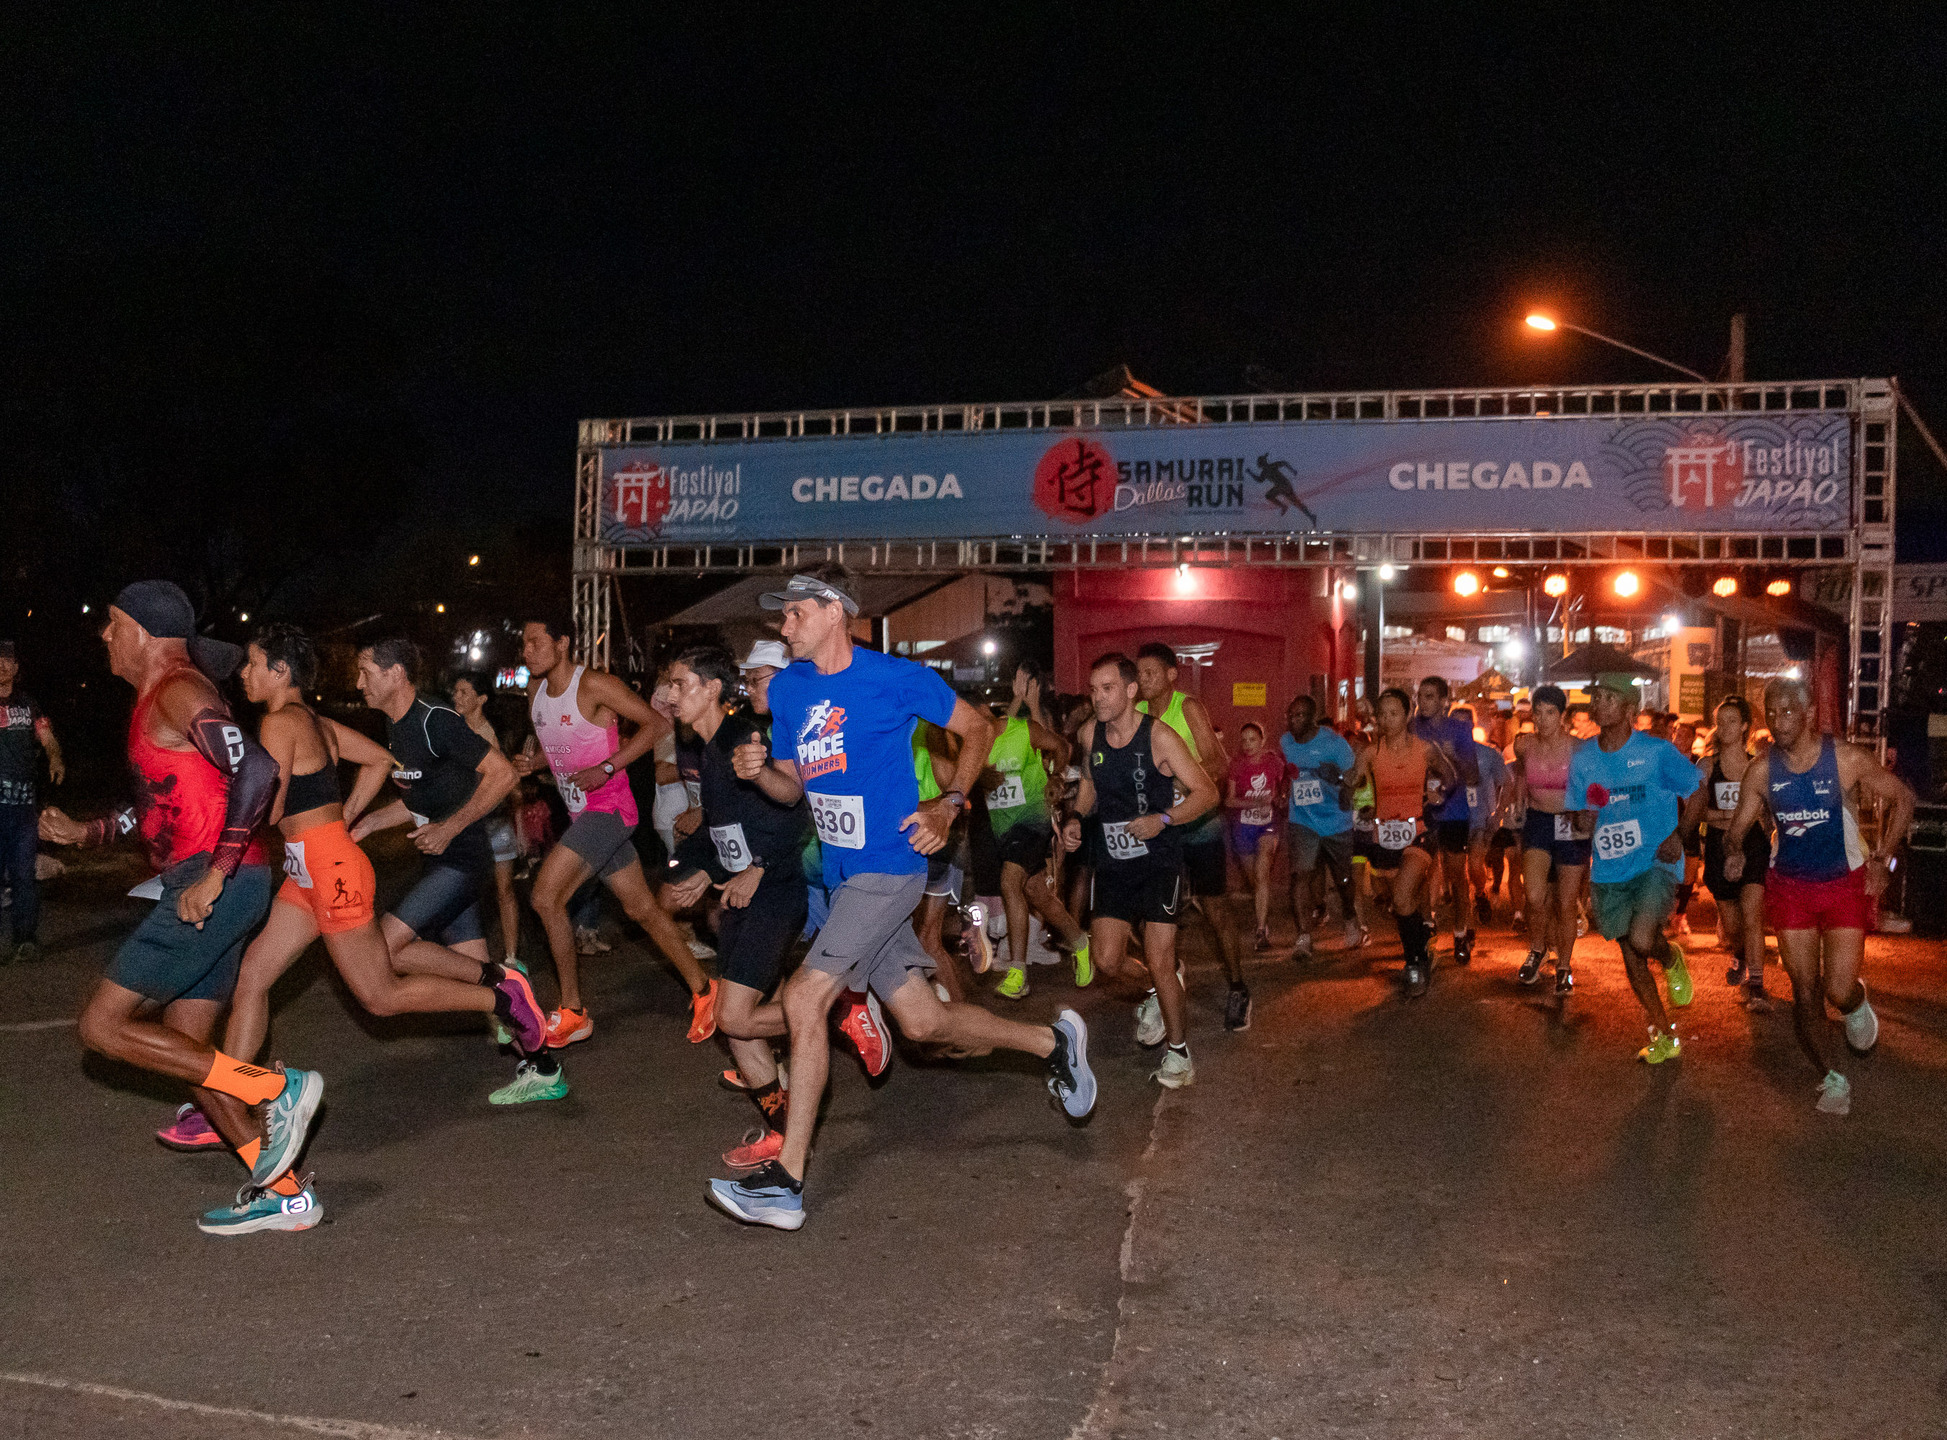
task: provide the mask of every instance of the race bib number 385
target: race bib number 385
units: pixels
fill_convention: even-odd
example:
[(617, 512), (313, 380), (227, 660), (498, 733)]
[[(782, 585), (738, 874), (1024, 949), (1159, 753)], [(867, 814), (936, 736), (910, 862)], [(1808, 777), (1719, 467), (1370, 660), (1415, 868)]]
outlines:
[(1631, 819), (1597, 826), (1594, 837), (1594, 851), (1597, 858), (1610, 860), (1622, 858), (1641, 848), (1643, 841), (1640, 819)]
[(808, 796), (818, 837), (823, 844), (846, 849), (862, 849), (866, 843), (863, 797), (855, 795), (834, 795), (811, 791)]

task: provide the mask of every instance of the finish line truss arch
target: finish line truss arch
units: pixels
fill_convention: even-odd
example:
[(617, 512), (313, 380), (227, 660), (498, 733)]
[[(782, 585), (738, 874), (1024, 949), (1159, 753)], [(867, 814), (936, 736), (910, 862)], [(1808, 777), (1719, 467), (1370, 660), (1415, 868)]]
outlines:
[(573, 604), (578, 643), (595, 664), (608, 665), (613, 583), (624, 575), (788, 573), (830, 559), (881, 574), (1196, 566), (1344, 567), (1465, 562), (1594, 565), (1850, 567), (1849, 712), (1854, 735), (1877, 738), (1890, 677), (1897, 395), (1889, 380), (1855, 379), (1766, 383), (1434, 390), (1081, 400), (589, 420), (581, 422), (576, 473)]

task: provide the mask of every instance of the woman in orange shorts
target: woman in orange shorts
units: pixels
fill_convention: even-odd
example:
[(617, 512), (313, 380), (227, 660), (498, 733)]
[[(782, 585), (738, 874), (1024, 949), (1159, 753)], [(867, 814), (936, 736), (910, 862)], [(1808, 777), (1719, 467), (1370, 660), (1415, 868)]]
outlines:
[[(301, 698), (316, 682), (317, 658), (310, 640), (293, 626), (264, 626), (249, 646), (241, 677), (248, 698), (267, 707), (258, 738), (280, 766), (280, 791), (271, 813), (285, 840), (287, 878), (265, 924), (244, 955), (226, 1030), (227, 1053), (253, 1057), (267, 1038), (270, 987), (320, 934), (336, 968), (362, 1006), (376, 1017), (403, 1013), (470, 1011), (499, 1014), (523, 1054), (542, 1049), (546, 1021), (523, 974), (499, 965), (482, 965), (478, 984), (429, 974), (396, 974), (374, 913), (374, 874), (370, 862), (348, 833), (344, 814), (365, 811), (395, 766), (391, 754), (351, 728), (316, 716)], [(348, 802), (341, 802), (337, 767), (341, 760), (359, 766)]]
[(1361, 752), (1345, 785), (1355, 792), (1370, 779), (1376, 796), (1373, 834), (1358, 841), (1359, 855), (1367, 861), (1375, 901), (1390, 903), (1402, 942), (1406, 963), (1404, 977), (1409, 997), (1424, 994), (1431, 974), (1431, 926), (1419, 912), (1421, 900), (1433, 863), (1425, 812), (1442, 801), (1459, 783), (1454, 767), (1439, 748), (1412, 734), (1408, 725), (1416, 704), (1402, 689), (1388, 688), (1379, 695), (1376, 708), (1378, 734), (1375, 743)]

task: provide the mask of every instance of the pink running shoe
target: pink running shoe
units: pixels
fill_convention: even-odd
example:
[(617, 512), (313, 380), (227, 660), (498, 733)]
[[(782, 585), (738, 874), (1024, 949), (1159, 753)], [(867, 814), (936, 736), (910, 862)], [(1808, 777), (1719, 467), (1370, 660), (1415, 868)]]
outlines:
[(193, 1103), (186, 1103), (179, 1107), (172, 1125), (156, 1132), (156, 1139), (166, 1147), (183, 1152), (193, 1152), (227, 1148), (224, 1139), (210, 1124), (203, 1112)]

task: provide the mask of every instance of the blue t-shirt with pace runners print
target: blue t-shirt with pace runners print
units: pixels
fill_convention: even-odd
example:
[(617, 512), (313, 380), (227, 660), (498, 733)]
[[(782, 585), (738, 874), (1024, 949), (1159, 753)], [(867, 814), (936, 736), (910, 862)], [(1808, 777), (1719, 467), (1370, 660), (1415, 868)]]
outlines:
[(927, 870), (927, 858), (915, 852), (900, 823), (918, 808), (917, 782), (912, 761), (911, 736), (919, 718), (944, 726), (952, 716), (958, 698), (937, 672), (923, 665), (855, 646), (848, 666), (825, 676), (809, 661), (795, 661), (770, 681), (774, 752), (795, 760), (821, 844), (826, 887), (834, 890), (846, 876), (858, 874), (914, 874)]

